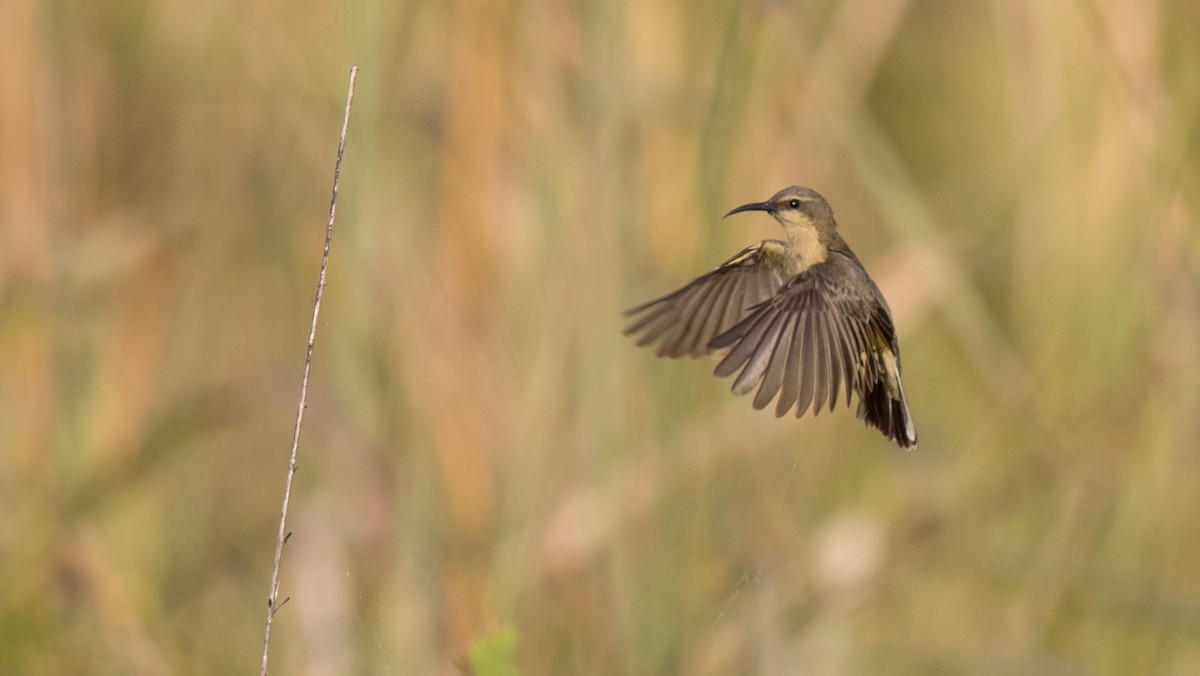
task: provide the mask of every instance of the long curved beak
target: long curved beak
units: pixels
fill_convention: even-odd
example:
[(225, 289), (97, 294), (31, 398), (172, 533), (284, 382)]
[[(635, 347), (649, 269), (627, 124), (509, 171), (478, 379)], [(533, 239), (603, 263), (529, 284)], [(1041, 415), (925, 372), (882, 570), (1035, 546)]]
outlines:
[(751, 203), (740, 206), (728, 212), (723, 218), (726, 218), (737, 213), (749, 211), (773, 211), (775, 206), (770, 202), (758, 202), (756, 203)]

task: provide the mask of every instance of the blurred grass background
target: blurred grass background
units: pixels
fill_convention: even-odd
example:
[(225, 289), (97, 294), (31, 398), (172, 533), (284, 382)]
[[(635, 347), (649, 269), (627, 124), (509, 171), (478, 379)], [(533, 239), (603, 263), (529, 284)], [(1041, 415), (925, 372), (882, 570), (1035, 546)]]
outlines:
[[(292, 512), (272, 659), (274, 673), (457, 673), (475, 647), (501, 636), (521, 673), (1200, 674), (1200, 239), (1196, 230), (1200, 113), (1200, 6), (1190, 0), (689, 2), (466, 0), (347, 4), (9, 1), (0, 6), (0, 526), (0, 671), (7, 673), (247, 673), (258, 665), (274, 537), (349, 65), (360, 74)], [(844, 233), (885, 291), (897, 320), (920, 450), (902, 453), (847, 413), (778, 420), (731, 395), (706, 364), (660, 361), (622, 337), (620, 310), (673, 289), (777, 228), (765, 216), (720, 221), (723, 212), (795, 182), (820, 189), (834, 204)]]

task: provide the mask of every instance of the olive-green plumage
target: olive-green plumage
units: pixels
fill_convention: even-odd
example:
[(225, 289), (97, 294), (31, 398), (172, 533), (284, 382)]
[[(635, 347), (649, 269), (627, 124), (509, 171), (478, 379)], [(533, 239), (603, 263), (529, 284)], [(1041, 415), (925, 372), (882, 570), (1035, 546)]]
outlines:
[(658, 342), (657, 355), (671, 358), (717, 356), (722, 358), (714, 372), (720, 378), (738, 373), (731, 390), (740, 396), (758, 388), (752, 404), (761, 409), (778, 396), (776, 415), (781, 416), (795, 406), (797, 418), (811, 407), (816, 415), (826, 403), (831, 411), (844, 385), (848, 407), (853, 393), (859, 397), (857, 416), (906, 449), (917, 447), (917, 437), (902, 387), (899, 350), (890, 311), (883, 296), (838, 232), (830, 204), (813, 189), (794, 186), (784, 189), (765, 202), (747, 204), (728, 212), (767, 211), (782, 225), (788, 241), (767, 240), (747, 248), (712, 271), (671, 294), (631, 309), (626, 314), (634, 319), (624, 333), (638, 335), (639, 346)]

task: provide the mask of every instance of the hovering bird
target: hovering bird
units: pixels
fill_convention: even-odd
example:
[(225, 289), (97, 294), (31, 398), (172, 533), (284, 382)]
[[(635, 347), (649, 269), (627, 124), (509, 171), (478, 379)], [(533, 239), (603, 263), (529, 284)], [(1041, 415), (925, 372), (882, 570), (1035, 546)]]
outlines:
[(713, 270), (672, 293), (626, 311), (632, 321), (623, 333), (638, 334), (637, 344), (643, 346), (658, 342), (657, 355), (670, 358), (715, 356), (721, 358), (713, 373), (720, 378), (738, 373), (731, 390), (739, 396), (758, 388), (752, 403), (757, 410), (765, 407), (778, 395), (775, 411), (781, 417), (795, 405), (797, 418), (812, 407), (815, 416), (826, 403), (831, 412), (844, 386), (848, 408), (853, 392), (858, 398), (857, 416), (905, 449), (917, 447), (917, 436), (902, 387), (899, 349), (890, 310), (883, 296), (838, 231), (832, 209), (824, 197), (810, 188), (794, 186), (783, 189), (766, 201), (740, 205), (725, 216), (748, 211), (766, 211), (784, 228), (787, 241), (766, 240), (747, 248)]

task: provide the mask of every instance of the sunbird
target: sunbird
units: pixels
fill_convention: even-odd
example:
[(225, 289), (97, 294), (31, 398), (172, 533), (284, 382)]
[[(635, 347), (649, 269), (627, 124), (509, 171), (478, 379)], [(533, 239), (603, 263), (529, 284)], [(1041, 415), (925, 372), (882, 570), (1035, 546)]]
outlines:
[(918, 439), (902, 385), (899, 347), (890, 310), (882, 294), (838, 231), (831, 205), (812, 188), (790, 186), (765, 201), (741, 205), (724, 216), (750, 211), (767, 211), (783, 228), (787, 241), (766, 240), (749, 247), (679, 290), (626, 311), (631, 321), (623, 333), (635, 336), (640, 347), (658, 342), (657, 356), (673, 358), (720, 357), (713, 374), (722, 378), (738, 373), (732, 385), (733, 394), (744, 395), (758, 387), (752, 406), (762, 410), (778, 395), (774, 413), (781, 417), (794, 406), (799, 418), (811, 407), (815, 416), (827, 404), (831, 412), (844, 385), (848, 408), (852, 393), (858, 397), (857, 417), (903, 448), (916, 448)]

